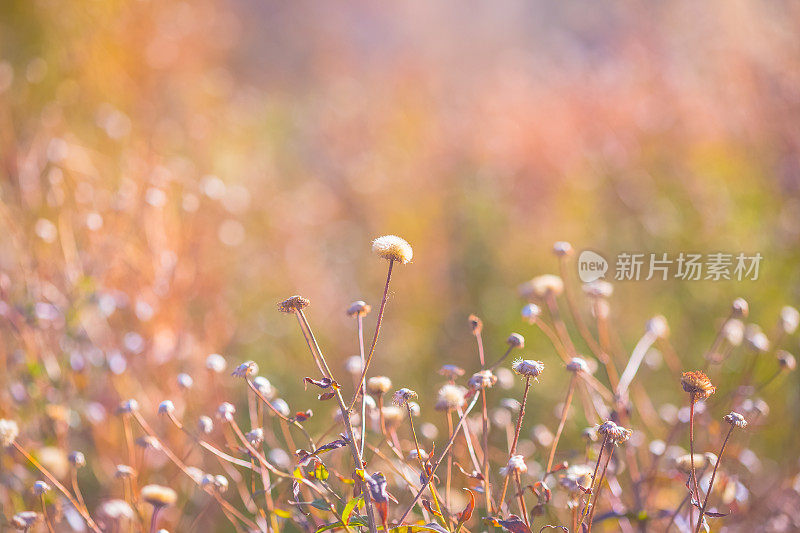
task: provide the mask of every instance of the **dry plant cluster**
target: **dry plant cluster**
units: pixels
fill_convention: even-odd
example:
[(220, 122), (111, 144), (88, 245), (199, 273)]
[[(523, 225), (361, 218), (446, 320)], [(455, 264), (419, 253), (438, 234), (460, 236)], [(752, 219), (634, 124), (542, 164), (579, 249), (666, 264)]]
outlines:
[[(113, 370), (114, 360), (90, 368), (81, 358), (61, 359), (53, 355), (66, 351), (56, 308), (45, 303), (27, 311), (9, 300), (8, 279), (3, 285), (4, 342), (7, 392), (0, 396), (3, 527), (45, 531), (208, 531), (223, 516), (235, 531), (336, 530), (468, 532), (499, 528), (515, 533), (550, 530), (691, 531), (718, 529), (745, 516), (757, 495), (747, 484), (750, 431), (768, 422), (768, 407), (758, 395), (795, 367), (795, 357), (780, 348), (798, 328), (798, 311), (785, 306), (770, 337), (746, 321), (749, 304), (738, 297), (721, 323), (712, 346), (686, 371), (670, 342), (670, 330), (664, 316), (653, 317), (628, 355), (612, 323), (612, 285), (602, 279), (585, 285), (580, 296), (570, 283), (572, 246), (562, 241), (553, 246), (561, 275), (541, 275), (521, 285), (522, 320), (552, 343), (552, 352), (528, 354), (523, 334), (511, 333), (504, 348), (483, 346), (481, 318), (469, 316), (463, 332), (475, 336), (474, 364), (468, 369), (445, 363), (438, 371), (443, 382), (432, 403), (429, 394), (381, 375), (380, 331), (389, 301), (392, 275), (412, 260), (412, 248), (404, 239), (389, 235), (373, 240), (373, 251), (389, 265), (378, 309), (358, 300), (347, 309), (360, 352), (339, 369), (318, 342), (308, 316), (309, 299), (295, 295), (279, 303), (278, 310), (295, 318), (309, 351), (285, 363), (315, 370), (303, 379), (308, 394), (285, 399), (252, 360), (230, 369), (224, 356), (211, 353), (194, 373), (175, 372), (158, 403), (136, 394), (135, 377)], [(652, 399), (640, 377), (645, 372), (674, 383), (671, 401)], [(738, 381), (716, 388), (712, 380), (733, 357), (746, 360)], [(563, 396), (531, 403), (529, 393), (543, 380), (563, 382)], [(95, 381), (105, 381), (119, 396), (118, 400), (90, 397)], [(322, 418), (327, 429), (312, 435), (307, 422)], [(775, 370), (768, 379), (754, 382), (757, 366)], [(85, 449), (72, 450), (73, 442), (87, 443)]]

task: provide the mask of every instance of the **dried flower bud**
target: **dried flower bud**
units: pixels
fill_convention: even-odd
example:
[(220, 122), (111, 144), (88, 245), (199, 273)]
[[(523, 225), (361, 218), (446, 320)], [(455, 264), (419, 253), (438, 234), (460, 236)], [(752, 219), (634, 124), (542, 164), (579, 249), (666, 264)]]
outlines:
[(573, 357), (570, 361), (566, 366), (567, 370), (571, 372), (577, 373), (579, 372), (590, 373), (589, 367), (586, 361), (579, 357)]
[(217, 408), (217, 417), (225, 421), (229, 422), (233, 420), (233, 416), (236, 411), (235, 407), (229, 402), (224, 402)]
[(287, 418), (289, 416), (291, 411), (289, 405), (283, 398), (278, 398), (272, 401), (272, 406), (280, 413)]
[(214, 475), (214, 484), (217, 489), (219, 493), (224, 493), (228, 490), (229, 484), (228, 480), (225, 476), (221, 475)]
[(646, 324), (646, 331), (657, 338), (664, 339), (669, 336), (669, 327), (665, 317), (658, 315), (648, 320)]
[(474, 335), (479, 335), (482, 331), (483, 327), (483, 323), (481, 319), (477, 316), (471, 313), (468, 318), (471, 330)]
[(528, 468), (524, 458), (522, 455), (512, 455), (509, 459), (507, 466), (500, 469), (501, 476), (505, 476), (511, 473), (523, 474), (527, 472)]
[(83, 453), (79, 451), (71, 451), (68, 456), (68, 461), (76, 468), (80, 468), (86, 465), (86, 461), (85, 457)]
[(748, 347), (757, 352), (764, 353), (769, 350), (770, 344), (768, 337), (763, 332), (759, 326), (755, 324), (748, 324), (745, 329), (745, 340)]
[(529, 303), (522, 308), (521, 313), (522, 319), (531, 324), (535, 323), (538, 318), (541, 314), (541, 309), (537, 304)]
[(369, 395), (376, 396), (381, 396), (389, 391), (392, 387), (392, 383), (389, 377), (383, 376), (375, 376), (367, 379), (366, 388)]
[(180, 388), (186, 390), (191, 389), (194, 383), (192, 378), (189, 374), (185, 373), (179, 373), (177, 377), (177, 383)]
[(424, 450), (420, 447), (419, 451), (415, 448), (409, 451), (408, 456), (409, 460), (417, 460), (421, 458), (424, 462), (429, 458), (429, 454)]
[(135, 476), (135, 470), (130, 466), (122, 464), (117, 464), (115, 470), (115, 478), (122, 479), (127, 479), (131, 478)]
[(741, 320), (735, 319), (729, 319), (723, 326), (723, 335), (729, 344), (733, 346), (738, 346), (744, 341), (745, 325)]
[(713, 385), (710, 380), (703, 372), (698, 371), (682, 372), (681, 379), (681, 383), (684, 391), (690, 394), (694, 402), (704, 400), (715, 393), (716, 389)]
[(165, 486), (152, 484), (142, 487), (140, 494), (144, 501), (157, 508), (173, 505), (177, 500), (177, 493), (172, 489)]
[(172, 401), (168, 400), (164, 400), (159, 404), (158, 409), (158, 414), (170, 414), (175, 411), (175, 407)]
[(465, 388), (457, 385), (447, 384), (439, 389), (435, 406), (435, 410), (442, 411), (454, 410), (463, 406), (466, 402), (465, 398), (466, 390)]
[(562, 279), (558, 276), (549, 274), (545, 274), (536, 277), (522, 284), (518, 287), (518, 291), (521, 297), (528, 299), (544, 299), (549, 295), (556, 296), (560, 295), (564, 289), (564, 284)]
[(731, 313), (733, 317), (738, 318), (746, 318), (749, 313), (749, 306), (746, 300), (742, 298), (736, 298), (732, 304)]
[(518, 374), (523, 376), (537, 378), (542, 374), (544, 367), (544, 363), (540, 361), (517, 359), (512, 363), (512, 370)]
[(506, 341), (508, 345), (514, 348), (518, 348), (520, 349), (524, 348), (524, 337), (517, 333), (511, 333)]
[(449, 364), (444, 364), (438, 371), (439, 374), (451, 380), (453, 380), (464, 375), (465, 371), (464, 369), (455, 365)]
[(346, 311), (347, 315), (352, 317), (365, 316), (371, 311), (371, 306), (362, 300), (359, 300), (352, 303)]
[(573, 253), (573, 249), (572, 245), (568, 242), (564, 241), (556, 241), (553, 246), (553, 253), (557, 256), (562, 257), (571, 255)]
[(789, 306), (785, 306), (781, 309), (780, 316), (780, 326), (787, 335), (793, 334), (797, 329), (800, 324), (800, 313), (796, 308)]
[(156, 438), (149, 435), (145, 435), (136, 439), (135, 444), (143, 449), (160, 450), (162, 449), (160, 441)]
[(469, 388), (478, 389), (491, 388), (499, 379), (493, 374), (491, 370), (482, 370), (477, 372), (469, 379), (468, 384)]
[(570, 492), (575, 493), (579, 492), (583, 486), (583, 488), (587, 488), (591, 483), (591, 479), (593, 471), (592, 466), (577, 464), (568, 467), (564, 476), (558, 481), (562, 486)]
[(375, 239), (372, 243), (372, 250), (382, 258), (391, 261), (396, 261), (402, 264), (407, 264), (412, 260), (413, 254), (412, 248), (408, 242), (398, 236), (392, 235), (386, 235)]
[(206, 359), (206, 368), (211, 371), (217, 373), (222, 373), (225, 369), (227, 367), (227, 363), (225, 359), (221, 354), (213, 353), (208, 355)]
[(724, 421), (740, 429), (744, 429), (747, 425), (747, 422), (744, 416), (736, 412), (733, 411), (723, 417)]
[(17, 529), (27, 532), (31, 528), (39, 521), (40, 517), (38, 513), (31, 511), (24, 511), (15, 514), (11, 521), (12, 526)]
[(299, 295), (294, 295), (284, 300), (278, 304), (278, 311), (285, 313), (293, 313), (297, 311), (300, 311), (305, 308), (310, 304), (309, 300)]
[(198, 418), (198, 429), (201, 433), (206, 434), (210, 434), (213, 430), (214, 425), (212, 419), (207, 416), (203, 415)]
[(609, 419), (601, 424), (597, 429), (597, 433), (604, 435), (608, 441), (615, 444), (619, 444), (626, 441), (630, 438), (632, 431), (619, 426)]
[(258, 373), (259, 368), (257, 364), (253, 361), (246, 361), (238, 366), (232, 373), (231, 375), (235, 377), (241, 378), (245, 378), (250, 375)]
[(36, 496), (40, 496), (50, 491), (51, 489), (50, 485), (44, 481), (38, 479), (33, 486), (33, 492)]
[(395, 392), (393, 399), (393, 403), (398, 406), (403, 406), (413, 399), (417, 397), (417, 393), (409, 388), (401, 388)]
[(120, 403), (117, 410), (118, 414), (128, 414), (138, 410), (139, 408), (138, 402), (134, 399), (130, 399)]
[(790, 371), (794, 370), (796, 366), (796, 361), (795, 357), (791, 354), (781, 349), (777, 354), (778, 363), (781, 368)]
[(595, 298), (610, 298), (613, 294), (613, 286), (610, 282), (600, 279), (583, 284), (582, 290), (588, 297)]
[(262, 428), (254, 428), (245, 434), (245, 436), (248, 441), (253, 447), (257, 447), (263, 442), (264, 436), (264, 432)]
[(18, 424), (15, 421), (6, 419), (0, 419), (0, 448), (6, 448), (11, 446), (19, 434)]

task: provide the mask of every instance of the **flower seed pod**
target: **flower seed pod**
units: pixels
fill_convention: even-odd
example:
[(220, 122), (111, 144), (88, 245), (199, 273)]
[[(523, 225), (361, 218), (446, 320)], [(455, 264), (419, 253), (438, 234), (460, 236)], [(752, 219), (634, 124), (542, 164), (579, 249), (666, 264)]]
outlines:
[(500, 469), (501, 476), (505, 476), (512, 473), (523, 474), (527, 472), (528, 468), (524, 458), (522, 455), (512, 455), (509, 459), (507, 466)]
[(732, 317), (737, 318), (747, 318), (749, 311), (749, 306), (746, 300), (742, 298), (737, 298), (732, 302), (731, 313)]
[(582, 372), (586, 373), (590, 373), (589, 367), (586, 361), (579, 357), (573, 357), (570, 361), (566, 366), (566, 369), (571, 372), (576, 373)]
[(468, 318), (469, 324), (473, 335), (478, 335), (482, 332), (483, 324), (482, 320), (478, 316), (471, 314)]
[(6, 448), (11, 446), (19, 434), (18, 424), (15, 421), (6, 419), (0, 419), (0, 448)]
[(262, 396), (268, 400), (272, 399), (276, 393), (275, 389), (267, 378), (262, 376), (256, 376), (253, 380), (253, 385), (259, 392)]
[(605, 437), (608, 441), (617, 445), (628, 440), (633, 432), (620, 426), (610, 420), (606, 420), (597, 428), (597, 432)]
[(669, 327), (666, 318), (661, 315), (657, 315), (646, 322), (646, 331), (657, 338), (662, 339), (666, 339), (669, 335)]
[(278, 304), (278, 310), (281, 312), (290, 314), (295, 312), (300, 311), (305, 308), (310, 304), (309, 300), (299, 295), (294, 295), (284, 300)]
[(245, 437), (252, 446), (256, 448), (261, 445), (264, 439), (264, 432), (262, 428), (254, 428), (246, 433)]
[(225, 369), (227, 365), (225, 358), (221, 355), (216, 353), (212, 353), (207, 356), (205, 364), (207, 369), (212, 372), (217, 373), (222, 373)]
[(38, 513), (31, 511), (25, 511), (14, 514), (10, 524), (16, 529), (27, 532), (31, 528), (39, 521), (40, 517)]
[(541, 314), (541, 309), (537, 304), (529, 303), (522, 308), (521, 313), (522, 319), (530, 324), (534, 324)]
[(493, 374), (491, 370), (482, 370), (477, 372), (469, 379), (468, 384), (469, 388), (477, 390), (492, 387), (499, 379)]
[(704, 400), (715, 393), (716, 389), (713, 385), (710, 380), (703, 372), (698, 371), (682, 372), (681, 379), (681, 383), (684, 391), (690, 394), (694, 401)]
[(796, 308), (789, 306), (785, 306), (781, 309), (780, 316), (780, 326), (786, 335), (792, 335), (797, 329), (800, 324), (800, 313)]
[(367, 315), (371, 310), (371, 306), (362, 300), (359, 300), (352, 303), (348, 308), (346, 312), (348, 316), (355, 317), (362, 317)]
[(203, 434), (210, 434), (213, 430), (214, 425), (212, 419), (209, 417), (204, 415), (199, 417), (198, 422), (198, 430)]
[(520, 375), (536, 379), (543, 373), (544, 363), (540, 361), (517, 359), (512, 363), (512, 370)]
[(368, 394), (369, 394), (375, 397), (381, 396), (387, 393), (392, 387), (392, 383), (389, 377), (383, 376), (375, 376), (368, 379), (366, 386)]
[(544, 274), (536, 277), (522, 284), (518, 287), (518, 291), (521, 297), (528, 299), (536, 299), (540, 300), (545, 298), (550, 295), (557, 296), (563, 292), (564, 288), (563, 280), (559, 276), (548, 274)]
[(745, 325), (741, 320), (735, 319), (729, 319), (723, 326), (723, 335), (728, 343), (732, 346), (739, 346), (743, 342), (745, 333)]
[(50, 491), (51, 489), (50, 485), (45, 482), (41, 480), (37, 480), (33, 486), (33, 492), (36, 496), (40, 496)]
[(233, 420), (233, 416), (236, 411), (235, 407), (229, 402), (224, 402), (217, 408), (217, 417), (222, 420), (229, 422)]
[(172, 401), (168, 400), (164, 400), (159, 404), (158, 409), (158, 415), (167, 414), (171, 414), (175, 412), (175, 407)]
[(770, 344), (768, 337), (763, 332), (759, 326), (755, 324), (748, 324), (745, 329), (745, 338), (746, 344), (749, 348), (758, 353), (764, 353), (769, 350)]
[(288, 404), (285, 400), (281, 398), (276, 398), (272, 403), (273, 407), (280, 413), (287, 418), (291, 412), (290, 408)]
[(553, 246), (553, 252), (556, 256), (561, 257), (572, 255), (573, 251), (574, 251), (572, 246), (569, 242), (563, 241), (556, 241)]
[(160, 441), (156, 438), (147, 434), (136, 439), (135, 442), (137, 446), (146, 450), (148, 449), (153, 450), (160, 450), (162, 449)]
[(413, 250), (409, 243), (400, 237), (393, 235), (386, 235), (375, 239), (372, 243), (372, 250), (382, 258), (391, 261), (395, 261), (405, 265), (413, 259)]
[(465, 396), (467, 392), (465, 388), (457, 385), (447, 384), (439, 389), (436, 403), (434, 408), (439, 411), (447, 411), (457, 409), (465, 405), (466, 401)]
[(189, 374), (185, 373), (179, 373), (177, 377), (177, 382), (178, 386), (182, 389), (187, 390), (192, 388), (194, 383), (192, 378)]
[(238, 366), (232, 373), (232, 376), (240, 378), (245, 378), (250, 375), (258, 373), (259, 368), (257, 364), (253, 361), (246, 361)]
[(732, 411), (723, 417), (724, 421), (737, 428), (743, 429), (747, 426), (747, 422), (744, 416), (736, 412)]
[(517, 333), (511, 333), (505, 342), (511, 347), (520, 349), (524, 348), (524, 337)]
[(464, 375), (465, 371), (464, 369), (455, 365), (449, 364), (444, 364), (437, 372), (448, 379), (453, 380)]
[(122, 464), (118, 464), (115, 468), (115, 472), (114, 477), (120, 479), (127, 479), (131, 478), (135, 476), (135, 470), (130, 466)]
[(86, 461), (85, 456), (82, 452), (78, 451), (71, 451), (68, 456), (68, 461), (76, 468), (81, 468), (86, 465)]
[(214, 475), (214, 484), (216, 488), (219, 493), (224, 493), (228, 490), (229, 484), (228, 480), (225, 476), (221, 475)]
[(140, 492), (141, 498), (146, 502), (156, 508), (159, 508), (172, 505), (177, 501), (177, 494), (172, 488), (160, 485), (152, 484), (142, 487)]
[(781, 368), (785, 370), (790, 371), (794, 370), (796, 366), (796, 362), (795, 357), (791, 354), (781, 349), (777, 354), (778, 363)]
[(138, 402), (134, 399), (130, 399), (120, 403), (117, 409), (117, 414), (128, 414), (138, 410), (139, 408)]
[(413, 399), (417, 397), (417, 393), (409, 388), (401, 388), (395, 392), (393, 399), (393, 404), (397, 406), (403, 406)]

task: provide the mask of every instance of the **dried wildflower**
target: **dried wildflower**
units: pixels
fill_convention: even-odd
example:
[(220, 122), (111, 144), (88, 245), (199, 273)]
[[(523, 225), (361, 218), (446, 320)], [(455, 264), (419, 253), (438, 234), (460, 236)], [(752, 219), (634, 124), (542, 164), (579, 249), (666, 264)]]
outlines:
[(235, 407), (229, 402), (224, 402), (217, 408), (217, 417), (225, 421), (232, 421), (234, 415), (236, 411)]
[(46, 482), (41, 480), (37, 480), (33, 486), (33, 492), (36, 496), (40, 496), (50, 491), (52, 487)]
[(367, 379), (366, 388), (369, 395), (376, 396), (381, 396), (389, 391), (392, 387), (392, 383), (389, 377), (383, 376), (375, 376)]
[(372, 243), (372, 250), (381, 257), (390, 261), (396, 261), (402, 264), (407, 264), (412, 260), (413, 254), (412, 248), (408, 242), (398, 236), (392, 235), (386, 235), (375, 239)]
[(270, 381), (266, 377), (260, 376), (256, 376), (252, 382), (255, 387), (264, 398), (268, 399), (272, 399), (275, 395), (275, 390)]
[(246, 361), (238, 366), (232, 373), (231, 375), (235, 377), (241, 378), (245, 378), (250, 375), (258, 373), (259, 368), (257, 364), (253, 361)]
[(732, 302), (731, 312), (732, 316), (736, 318), (746, 318), (749, 313), (749, 306), (746, 300), (742, 298), (737, 298)]
[(698, 371), (682, 372), (681, 379), (681, 383), (684, 391), (690, 394), (694, 401), (704, 400), (715, 393), (716, 389), (713, 385), (710, 380), (703, 372)]
[(785, 306), (781, 309), (780, 316), (780, 326), (786, 335), (790, 335), (795, 332), (800, 324), (800, 313), (796, 308), (789, 306)]
[(180, 388), (186, 390), (191, 389), (194, 383), (193, 378), (189, 374), (185, 373), (179, 373), (177, 377), (177, 383)]
[(574, 251), (572, 246), (569, 242), (563, 241), (556, 241), (553, 246), (553, 253), (557, 256), (562, 257), (571, 255)]
[(607, 281), (600, 279), (583, 284), (582, 291), (588, 296), (594, 298), (610, 298), (613, 294), (613, 285)]
[(491, 388), (499, 379), (493, 374), (491, 370), (482, 370), (477, 372), (469, 379), (468, 384), (469, 388), (475, 389)]
[(511, 333), (505, 342), (511, 347), (520, 349), (524, 348), (524, 338), (521, 334), (515, 333)]
[(227, 363), (225, 359), (222, 355), (216, 353), (212, 353), (207, 356), (205, 364), (207, 369), (213, 372), (218, 373), (222, 373), (225, 369), (227, 367)]
[(147, 434), (136, 439), (135, 444), (143, 449), (160, 450), (162, 449), (160, 441), (156, 438)]
[(796, 365), (796, 361), (795, 357), (791, 354), (783, 350), (780, 350), (777, 355), (779, 366), (783, 369), (790, 371), (795, 369)]
[(523, 474), (527, 472), (528, 468), (524, 458), (522, 455), (512, 455), (509, 459), (507, 466), (500, 469), (501, 476), (505, 476), (512, 473)]
[(173, 505), (177, 500), (177, 494), (172, 488), (160, 485), (153, 484), (142, 487), (140, 493), (141, 497), (144, 501), (157, 508)]
[(135, 476), (135, 470), (130, 466), (122, 464), (117, 464), (115, 470), (115, 475), (114, 473), (115, 478), (122, 479), (126, 479), (131, 478)]
[(604, 435), (608, 441), (615, 444), (619, 444), (626, 441), (630, 438), (632, 431), (619, 426), (611, 420), (607, 420), (598, 426), (597, 431), (599, 434)]
[(421, 458), (424, 462), (429, 458), (429, 454), (424, 450), (420, 448), (419, 451), (415, 448), (410, 450), (408, 454), (409, 460), (415, 461)]
[(407, 404), (411, 400), (418, 396), (416, 392), (408, 388), (401, 388), (395, 392), (392, 400), (395, 405), (399, 406), (403, 406)]
[(307, 308), (311, 301), (299, 295), (294, 295), (284, 300), (278, 304), (278, 311), (285, 313), (293, 313), (301, 310)]
[(518, 292), (523, 298), (532, 299), (545, 299), (548, 295), (557, 296), (563, 292), (564, 286), (563, 280), (559, 276), (548, 274), (544, 274), (536, 277), (522, 284), (518, 288)]
[(19, 530), (27, 531), (39, 521), (40, 517), (38, 513), (31, 511), (24, 511), (15, 514), (11, 521), (12, 526)]
[(541, 309), (537, 304), (529, 303), (522, 308), (521, 313), (522, 319), (529, 323), (533, 324), (538, 318), (541, 314)]
[(247, 439), (249, 443), (255, 447), (259, 446), (263, 442), (264, 438), (264, 432), (262, 428), (254, 428), (245, 434), (245, 438)]
[(482, 320), (478, 316), (471, 314), (468, 318), (471, 330), (474, 335), (478, 335), (482, 332), (483, 324)]
[(446, 377), (448, 379), (453, 380), (465, 374), (465, 370), (462, 368), (455, 365), (449, 364), (444, 364), (438, 371), (439, 374)]
[(130, 505), (123, 500), (117, 499), (111, 499), (103, 502), (98, 506), (97, 513), (100, 516), (113, 521), (128, 520), (134, 520), (136, 515)]
[(405, 410), (399, 407), (395, 406), (385, 406), (382, 410), (384, 421), (387, 428), (395, 428), (400, 426), (402, 422), (404, 416)]
[(164, 400), (159, 404), (158, 409), (158, 414), (170, 414), (175, 411), (175, 407), (172, 401), (168, 400)]
[(732, 411), (723, 417), (724, 421), (737, 428), (743, 429), (747, 426), (747, 422), (744, 416), (736, 412)]
[(348, 308), (346, 312), (348, 316), (355, 317), (361, 316), (362, 317), (367, 315), (371, 310), (371, 306), (362, 300), (359, 300), (352, 303)]
[(83, 453), (79, 451), (71, 451), (68, 456), (68, 461), (76, 468), (80, 468), (86, 465), (86, 461), (85, 457)]
[(213, 430), (213, 422), (211, 418), (204, 415), (199, 417), (198, 422), (198, 429), (201, 433), (206, 434), (210, 434)]
[(566, 369), (571, 372), (577, 373), (579, 372), (590, 373), (589, 367), (586, 361), (579, 357), (573, 357), (566, 366)]
[(657, 338), (664, 339), (668, 337), (670, 330), (666, 318), (661, 315), (657, 315), (646, 322), (646, 331)]
[(18, 424), (15, 421), (6, 419), (0, 419), (0, 448), (6, 448), (11, 446), (19, 434)]
[(130, 399), (120, 403), (117, 409), (117, 414), (128, 414), (138, 410), (139, 408), (138, 402), (134, 399)]
[(544, 363), (540, 361), (517, 359), (512, 363), (512, 370), (520, 375), (537, 379), (542, 374), (544, 367)]
[(439, 389), (435, 406), (435, 409), (439, 411), (444, 411), (457, 409), (463, 406), (466, 402), (465, 397), (467, 390), (463, 387), (451, 384), (447, 384)]

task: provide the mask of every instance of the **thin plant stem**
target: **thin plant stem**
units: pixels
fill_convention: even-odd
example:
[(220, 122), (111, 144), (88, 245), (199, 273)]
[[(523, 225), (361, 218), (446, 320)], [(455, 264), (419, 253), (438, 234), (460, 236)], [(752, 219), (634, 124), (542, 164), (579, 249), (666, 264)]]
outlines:
[[(445, 506), (450, 509), (450, 495), (451, 491), (452, 469), (452, 454), (448, 456), (447, 467), (445, 491)], [(448, 427), (448, 434), (451, 439), (455, 439), (455, 434), (453, 430), (453, 426), (451, 416), (451, 411), (449, 408), (446, 412), (447, 423)]]
[(587, 533), (591, 532), (594, 515), (598, 504), (600, 495), (602, 491), (603, 482), (608, 466), (614, 450), (614, 446), (611, 445), (604, 464), (597, 486), (594, 496), (594, 503), (591, 507), (588, 517), (588, 526)]
[(583, 524), (584, 519), (589, 509), (591, 502), (591, 495), (594, 488), (595, 480), (607, 441), (607, 436), (604, 436), (592, 476), (591, 480), (590, 489), (590, 495), (589, 499), (583, 509), (580, 516), (579, 525)]
[(513, 350), (515, 346), (509, 346), (509, 347), (501, 357), (494, 363), (489, 367), (489, 370), (494, 371), (508, 356)]
[(161, 506), (155, 506), (151, 518), (150, 533), (157, 533), (157, 527), (158, 517), (162, 508)]
[(489, 420), (487, 408), (486, 391), (483, 387), (481, 390), (482, 408), (482, 414), (483, 432), (482, 436), (483, 456), (483, 480), (486, 503), (486, 509), (490, 514), (494, 512), (491, 495), (490, 471), (489, 452)]
[(562, 411), (558, 427), (554, 439), (549, 456), (546, 469), (543, 475), (543, 479), (547, 477), (551, 471), (558, 443), (566, 422), (567, 415), (570, 407), (574, 391), (577, 374), (573, 374), (570, 380), (566, 397)]
[(40, 494), (40, 499), (44, 520), (48, 529), (49, 533), (54, 533), (54, 529), (47, 511), (44, 495), (44, 493)]
[[(526, 376), (525, 386), (523, 393), (522, 400), (515, 429), (514, 437), (509, 452), (509, 459), (514, 455), (517, 445), (525, 412), (525, 408), (528, 394), (530, 388), (531, 376)], [(498, 501), (498, 506), (502, 507), (505, 497), (507, 489), (509, 476), (507, 474), (504, 479), (500, 497)]]
[[(690, 459), (691, 469), (691, 477), (694, 491), (693, 496), (698, 503), (701, 497), (697, 480), (694, 458), (694, 430), (693, 432), (696, 397), (692, 393), (690, 396), (690, 407), (689, 430)], [(690, 524), (692, 523), (693, 517), (693, 504), (690, 500)]]
[(724, 440), (717, 458), (703, 503), (700, 510), (700, 515), (695, 529), (695, 533), (699, 533), (703, 520), (704, 516), (715, 479), (717, 471), (721, 461), (726, 445), (735, 426), (731, 425)]
[(352, 409), (356, 402), (358, 397), (358, 392), (363, 386), (365, 382), (368, 369), (374, 354), (375, 349), (388, 297), (388, 293), (394, 261), (390, 259), (383, 295), (376, 323), (376, 327), (366, 361), (363, 367), (361, 376), (352, 402), (351, 403), (350, 408)]
[(562, 343), (570, 356), (575, 356), (577, 352), (572, 342), (565, 324), (561, 316), (555, 296), (552, 292), (548, 292), (544, 299), (546, 304), (552, 321)]
[[(425, 465), (422, 456), (421, 450), (415, 430), (411, 408), (408, 402), (405, 402), (415, 446), (422, 473), (421, 475), (427, 477), (427, 473), (425, 471)], [(437, 512), (441, 522), (445, 528), (449, 530), (449, 525), (442, 514), (436, 493), (433, 483), (433, 476), (431, 476), (426, 480)]]
[[(365, 400), (366, 392), (366, 378), (361, 383), (361, 428), (360, 451), (362, 458), (364, 451), (364, 445), (366, 438), (366, 404)], [(361, 363), (362, 371), (365, 369), (366, 363), (363, 330), (363, 315), (360, 313), (357, 314), (357, 326)]]
[(518, 494), (518, 501), (522, 517), (527, 527), (530, 529), (530, 524), (527, 510), (526, 505), (524, 499), (524, 494), (522, 488), (519, 472), (514, 470), (513, 474)]

